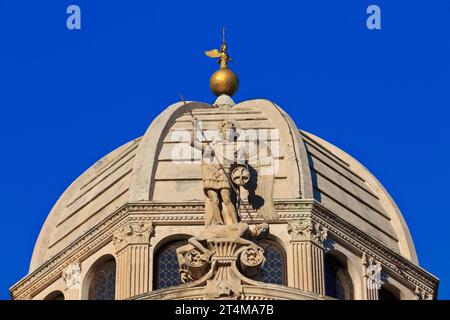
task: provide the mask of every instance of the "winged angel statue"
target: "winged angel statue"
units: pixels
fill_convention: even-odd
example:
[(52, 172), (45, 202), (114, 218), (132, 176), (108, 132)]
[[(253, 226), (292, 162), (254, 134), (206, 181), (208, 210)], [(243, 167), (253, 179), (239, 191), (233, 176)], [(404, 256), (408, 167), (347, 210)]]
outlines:
[(229, 61), (233, 61), (227, 52), (227, 46), (225, 36), (225, 29), (223, 29), (223, 40), (220, 51), (216, 49), (205, 51), (205, 53), (208, 57), (213, 58), (219, 58), (218, 62), (220, 65), (220, 69), (224, 69), (228, 67), (228, 63)]

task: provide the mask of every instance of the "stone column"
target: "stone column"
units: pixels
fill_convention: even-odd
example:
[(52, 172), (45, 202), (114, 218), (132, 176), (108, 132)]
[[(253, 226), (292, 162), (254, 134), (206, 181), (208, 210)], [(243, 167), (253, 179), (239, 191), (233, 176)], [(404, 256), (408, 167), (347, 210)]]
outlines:
[(150, 249), (150, 238), (153, 231), (151, 222), (130, 221), (114, 234), (113, 241), (117, 256), (116, 265), (116, 300), (126, 299), (150, 291), (151, 254)]
[(327, 236), (327, 230), (316, 222), (309, 218), (302, 220), (292, 220), (288, 222), (288, 231), (291, 237), (290, 244), (290, 264), (292, 266), (292, 281), (289, 281), (289, 285), (302, 290), (312, 292), (319, 294), (325, 294), (324, 259), (324, 250), (323, 243)]
[(378, 300), (379, 298), (378, 292), (381, 287), (382, 282), (381, 281), (381, 272), (382, 268), (380, 262), (375, 260), (374, 258), (363, 253), (362, 259), (363, 279), (363, 299), (368, 300)]
[(64, 300), (80, 300), (81, 274), (81, 266), (79, 262), (75, 262), (66, 267), (63, 271), (62, 277), (66, 285), (64, 296)]

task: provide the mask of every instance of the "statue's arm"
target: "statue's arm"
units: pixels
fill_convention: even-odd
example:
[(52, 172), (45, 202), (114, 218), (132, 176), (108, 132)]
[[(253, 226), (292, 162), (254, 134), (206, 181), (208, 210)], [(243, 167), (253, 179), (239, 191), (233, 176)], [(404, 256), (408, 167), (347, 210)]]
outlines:
[(193, 129), (191, 133), (191, 146), (194, 148), (199, 150), (203, 152), (204, 150), (204, 145), (202, 141), (197, 137), (198, 127), (197, 123), (198, 123), (197, 119), (194, 117), (192, 121), (193, 123)]

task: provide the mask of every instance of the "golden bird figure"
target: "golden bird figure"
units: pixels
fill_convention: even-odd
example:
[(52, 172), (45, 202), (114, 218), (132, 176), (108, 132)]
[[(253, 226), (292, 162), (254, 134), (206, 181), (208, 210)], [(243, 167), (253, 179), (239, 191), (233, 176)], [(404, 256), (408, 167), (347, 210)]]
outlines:
[(220, 63), (220, 68), (223, 69), (228, 68), (228, 61), (232, 61), (231, 57), (228, 55), (227, 50), (227, 46), (225, 36), (225, 28), (223, 28), (223, 40), (220, 51), (217, 49), (210, 50), (204, 51), (206, 55), (207, 56), (211, 58), (219, 58), (218, 63)]
[(225, 27), (223, 30), (223, 40), (220, 51), (216, 49), (204, 51), (205, 55), (211, 58), (219, 58), (217, 63), (220, 63), (220, 69), (213, 74), (210, 79), (210, 87), (212, 92), (217, 96), (224, 94), (231, 96), (236, 92), (239, 86), (239, 80), (235, 73), (228, 68), (228, 62), (233, 60), (231, 58), (227, 52), (227, 46), (225, 36)]

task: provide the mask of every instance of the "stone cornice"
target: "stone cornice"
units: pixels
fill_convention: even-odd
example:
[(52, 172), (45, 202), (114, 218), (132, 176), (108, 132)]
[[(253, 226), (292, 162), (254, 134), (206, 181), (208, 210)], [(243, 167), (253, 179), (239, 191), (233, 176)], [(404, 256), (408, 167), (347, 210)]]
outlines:
[(330, 233), (343, 240), (352, 246), (363, 254), (365, 253), (371, 256), (375, 259), (381, 262), (384, 270), (388, 270), (409, 282), (412, 290), (416, 286), (437, 297), (438, 279), (434, 276), (392, 250), (388, 248), (377, 240), (369, 236), (343, 220), (324, 207), (320, 204), (316, 202), (313, 207), (313, 219), (324, 225)]
[(428, 292), (426, 290), (422, 289), (417, 286), (416, 287), (414, 291), (415, 299), (418, 300), (433, 300), (433, 296)]
[[(40, 289), (61, 277), (64, 268), (76, 261), (81, 261), (92, 252), (112, 241), (114, 234), (129, 220), (151, 222), (152, 226), (163, 225), (203, 225), (204, 202), (199, 201), (194, 202), (172, 203), (144, 202), (128, 204), (120, 208), (53, 257), (21, 280), (10, 289), (11, 295), (14, 299), (29, 299), (38, 293)], [(438, 279), (393, 251), (340, 218), (314, 200), (275, 200), (275, 206), (280, 219), (272, 223), (286, 224), (288, 220), (311, 218), (322, 226), (327, 229), (329, 233), (349, 244), (362, 254), (365, 253), (375, 258), (382, 263), (384, 269), (396, 274), (410, 283), (413, 290), (416, 286), (435, 296), (437, 292)], [(250, 210), (250, 216), (243, 212), (242, 220), (250, 224), (264, 222), (257, 215), (254, 210)]]
[(13, 299), (29, 299), (38, 293), (39, 288), (56, 280), (61, 276), (64, 269), (70, 264), (76, 261), (81, 261), (93, 251), (111, 241), (112, 235), (119, 227), (119, 222), (128, 214), (127, 206), (124, 206), (112, 214), (75, 241), (69, 245), (58, 254), (54, 256), (45, 262), (39, 267), (21, 280), (10, 289), (10, 294)]

